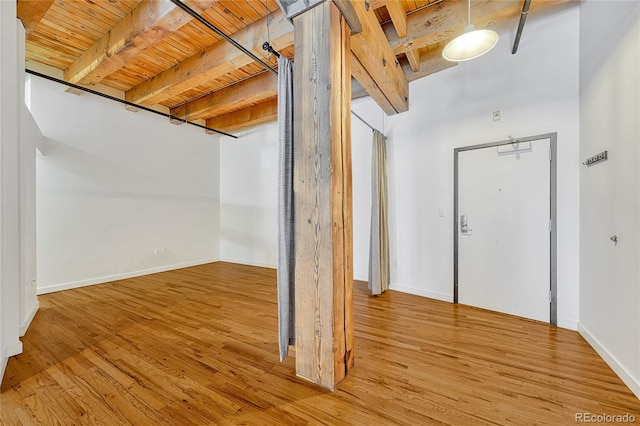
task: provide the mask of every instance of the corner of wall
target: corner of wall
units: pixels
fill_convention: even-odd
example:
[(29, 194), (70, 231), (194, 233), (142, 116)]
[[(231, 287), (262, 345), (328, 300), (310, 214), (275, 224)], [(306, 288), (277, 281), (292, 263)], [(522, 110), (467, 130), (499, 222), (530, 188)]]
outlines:
[(26, 333), (34, 318), (39, 308), (39, 302), (36, 297), (35, 305), (34, 303), (31, 311), (26, 313), (26, 317), (24, 319), (20, 327), (19, 334), (20, 337), (23, 337)]
[(579, 333), (594, 349), (629, 388), (639, 399), (640, 397), (640, 381), (631, 374), (620, 362), (614, 355), (610, 353), (596, 337), (579, 322), (577, 328)]

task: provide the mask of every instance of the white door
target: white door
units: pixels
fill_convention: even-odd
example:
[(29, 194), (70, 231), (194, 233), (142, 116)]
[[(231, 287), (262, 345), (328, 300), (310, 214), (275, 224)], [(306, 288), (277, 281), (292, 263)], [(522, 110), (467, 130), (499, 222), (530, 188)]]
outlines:
[(550, 139), (544, 139), (512, 145), (458, 151), (458, 299), (460, 303), (546, 322), (550, 320)]

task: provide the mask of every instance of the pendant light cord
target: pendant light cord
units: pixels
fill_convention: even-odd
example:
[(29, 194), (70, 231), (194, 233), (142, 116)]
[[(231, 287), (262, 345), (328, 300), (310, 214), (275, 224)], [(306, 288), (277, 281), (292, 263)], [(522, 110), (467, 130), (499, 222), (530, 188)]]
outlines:
[(468, 0), (468, 25), (472, 24), (471, 23), (471, 19), (470, 8), (471, 0)]

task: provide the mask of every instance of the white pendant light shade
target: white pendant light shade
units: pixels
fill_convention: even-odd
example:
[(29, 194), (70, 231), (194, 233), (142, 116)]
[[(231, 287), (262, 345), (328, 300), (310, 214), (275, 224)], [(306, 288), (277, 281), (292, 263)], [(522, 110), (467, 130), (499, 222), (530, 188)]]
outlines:
[(468, 24), (465, 28), (463, 34), (455, 38), (448, 43), (443, 50), (442, 55), (445, 60), (456, 62), (467, 61), (478, 57), (490, 51), (498, 43), (498, 35), (495, 31), (486, 29), (478, 30), (474, 30), (474, 26), (471, 23), (471, 0), (468, 0)]
[(446, 45), (442, 52), (443, 58), (449, 61), (457, 62), (470, 60), (478, 57), (490, 51), (498, 43), (498, 35), (495, 31), (486, 29), (478, 30), (473, 30), (473, 26), (470, 26), (471, 31), (466, 32), (452, 40)]

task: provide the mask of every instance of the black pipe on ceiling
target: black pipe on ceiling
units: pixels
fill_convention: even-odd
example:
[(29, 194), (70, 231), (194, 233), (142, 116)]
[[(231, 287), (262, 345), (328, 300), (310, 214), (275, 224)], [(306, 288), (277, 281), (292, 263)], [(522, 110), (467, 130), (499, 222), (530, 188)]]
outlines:
[(98, 96), (124, 104), (135, 108), (144, 110), (152, 113), (157, 114), (175, 121), (179, 121), (188, 124), (222, 135), (237, 139), (238, 137), (234, 135), (212, 128), (205, 126), (165, 113), (140, 105), (106, 94), (78, 85), (67, 82), (32, 70), (26, 69), (26, 73), (34, 75), (57, 83), (93, 94)]
[(524, 25), (526, 21), (531, 1), (532, 0), (524, 0), (523, 8), (521, 14), (519, 23), (512, 51), (512, 54), (515, 54), (517, 52)]
[(251, 52), (245, 48), (214, 25), (188, 6), (179, 0), (171, 0), (175, 5), (179, 7), (201, 23), (237, 48), (257, 62), (261, 64), (265, 69), (277, 75), (277, 73), (271, 66), (267, 64)]
[[(239, 44), (234, 40), (204, 18), (179, 0), (170, 0), (175, 4), (203, 24), (208, 28), (229, 42), (235, 47), (262, 65), (267, 70), (278, 76), (278, 72), (260, 59), (251, 52)], [(280, 57), (280, 53), (272, 47), (268, 41), (265, 41), (262, 46), (263, 50), (268, 51), (278, 58)], [(359, 116), (352, 111), (350, 112), (366, 125), (373, 130), (377, 130)]]

